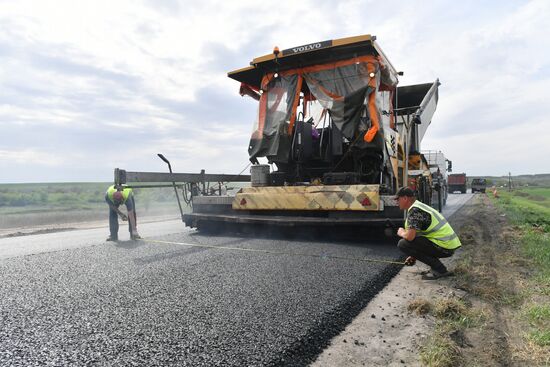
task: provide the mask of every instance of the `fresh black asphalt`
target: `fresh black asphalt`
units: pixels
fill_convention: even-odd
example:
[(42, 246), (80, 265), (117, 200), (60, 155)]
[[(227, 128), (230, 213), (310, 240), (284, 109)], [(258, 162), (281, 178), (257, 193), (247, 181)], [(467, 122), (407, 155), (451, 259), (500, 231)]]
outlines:
[[(306, 366), (353, 318), (401, 267), (394, 264), (337, 259), (330, 256), (395, 260), (403, 259), (393, 243), (383, 240), (341, 243), (294, 239), (257, 239), (235, 236), (207, 236), (191, 231), (155, 239), (175, 242), (259, 249), (287, 253), (273, 254), (195, 247), (147, 241), (110, 243), (99, 243), (95, 246), (24, 256), (0, 260), (0, 366)], [(295, 253), (319, 255), (315, 257), (291, 255)]]

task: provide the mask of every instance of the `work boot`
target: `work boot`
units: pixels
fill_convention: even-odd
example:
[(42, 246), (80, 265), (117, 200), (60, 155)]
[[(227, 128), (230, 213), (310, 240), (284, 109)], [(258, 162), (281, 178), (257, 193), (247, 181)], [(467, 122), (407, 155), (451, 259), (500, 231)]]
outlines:
[(118, 241), (118, 237), (113, 236), (109, 236), (106, 240), (107, 241), (115, 242)]
[(439, 272), (432, 269), (430, 272), (424, 275), (422, 275), (422, 279), (427, 280), (434, 280), (439, 279), (444, 277), (448, 277), (453, 275), (453, 273), (447, 270), (444, 271), (446, 272)]
[(138, 240), (143, 238), (136, 232), (132, 234), (131, 235), (131, 239), (134, 240)]

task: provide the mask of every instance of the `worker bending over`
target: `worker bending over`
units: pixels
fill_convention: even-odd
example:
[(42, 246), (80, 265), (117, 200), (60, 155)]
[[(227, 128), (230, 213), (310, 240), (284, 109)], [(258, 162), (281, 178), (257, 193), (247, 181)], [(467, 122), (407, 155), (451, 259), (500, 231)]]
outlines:
[(451, 275), (445, 266), (439, 259), (452, 256), (455, 250), (461, 246), (460, 240), (446, 219), (435, 209), (417, 200), (412, 189), (403, 186), (397, 193), (395, 197), (401, 210), (406, 210), (407, 214), (405, 222), (405, 228), (398, 228), (397, 235), (402, 238), (398, 243), (398, 248), (409, 256), (405, 263), (413, 264), (416, 259), (430, 266), (432, 270), (423, 275), (423, 279), (436, 279)]
[[(137, 221), (135, 209), (135, 201), (131, 188), (124, 187), (126, 188), (119, 187), (118, 190), (114, 185), (109, 187), (104, 198), (109, 206), (109, 219), (110, 235), (107, 239), (107, 241), (118, 241), (118, 230), (119, 228), (118, 219), (119, 214), (123, 221), (128, 220), (130, 236), (132, 240), (141, 239), (137, 231)], [(121, 212), (119, 208), (120, 204), (125, 204), (128, 212), (128, 216)]]

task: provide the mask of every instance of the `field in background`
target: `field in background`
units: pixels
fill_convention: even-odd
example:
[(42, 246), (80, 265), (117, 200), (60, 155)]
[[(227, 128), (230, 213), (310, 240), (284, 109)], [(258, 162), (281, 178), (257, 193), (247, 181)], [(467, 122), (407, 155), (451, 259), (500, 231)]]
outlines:
[[(60, 226), (64, 224), (91, 221), (108, 220), (108, 208), (104, 199), (105, 191), (111, 183), (35, 183), (31, 184), (0, 184), (0, 229), (46, 225), (50, 224)], [(138, 218), (153, 216), (172, 216), (179, 219), (179, 210), (173, 188), (134, 189)], [(191, 210), (182, 203), (185, 211)]]
[[(512, 188), (525, 187), (550, 187), (550, 174), (536, 174), (534, 175), (522, 175), (512, 176), (511, 178)], [(471, 181), (475, 178), (483, 178), (487, 179), (488, 187), (492, 186), (503, 187), (508, 187), (510, 179), (508, 176), (468, 176), (467, 174), (468, 185), (471, 186)]]

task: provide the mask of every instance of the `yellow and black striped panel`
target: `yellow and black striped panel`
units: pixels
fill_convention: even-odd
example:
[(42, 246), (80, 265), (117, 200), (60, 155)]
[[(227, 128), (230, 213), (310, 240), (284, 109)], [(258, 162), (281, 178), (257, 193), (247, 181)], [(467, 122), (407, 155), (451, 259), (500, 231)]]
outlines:
[(380, 204), (379, 185), (325, 185), (323, 186), (297, 186), (275, 187), (255, 187), (243, 188), (236, 196), (232, 204), (232, 208), (236, 210), (310, 210), (337, 211), (341, 210), (364, 211), (378, 211), (383, 210)]

